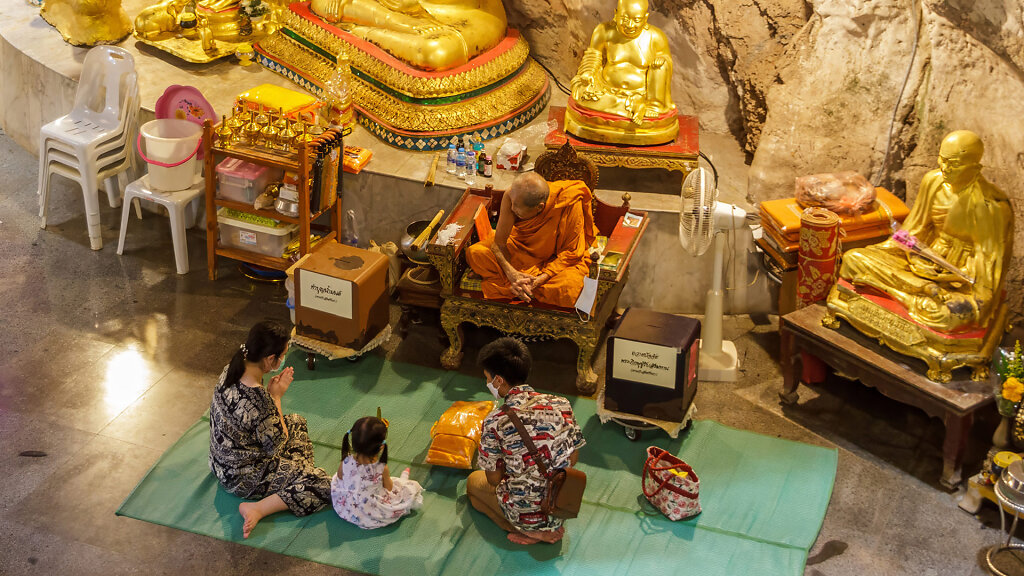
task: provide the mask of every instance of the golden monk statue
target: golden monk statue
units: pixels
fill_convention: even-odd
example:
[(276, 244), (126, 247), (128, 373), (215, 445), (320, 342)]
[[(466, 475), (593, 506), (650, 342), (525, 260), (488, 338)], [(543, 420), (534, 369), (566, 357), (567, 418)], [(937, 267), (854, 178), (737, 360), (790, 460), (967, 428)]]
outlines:
[[(851, 291), (837, 284), (828, 297), (829, 312), (847, 319), (860, 330), (877, 337), (895, 350), (922, 358), (929, 364), (928, 378), (948, 382), (952, 368), (964, 365), (974, 366), (976, 380), (987, 376), (988, 359), (1005, 325), (1004, 286), (1006, 270), (1012, 254), (1013, 212), (1005, 194), (981, 175), (983, 145), (977, 134), (960, 130), (947, 135), (939, 147), (938, 168), (924, 175), (919, 193), (901, 231), (883, 243), (845, 252), (839, 276), (860, 291), (866, 288), (883, 293), (900, 306), (911, 322), (889, 319), (880, 307), (864, 306)], [(877, 318), (883, 318), (884, 327), (876, 325)], [(836, 325), (832, 318), (826, 318), (826, 324)]]
[(592, 141), (637, 145), (656, 145), (673, 141), (678, 133), (676, 107), (671, 96), (672, 60), (667, 38), (661, 30), (648, 24), (648, 0), (619, 0), (613, 21), (598, 25), (584, 54), (576, 75), (571, 82), (571, 99), (566, 112), (565, 127), (567, 132)]
[(549, 183), (534, 172), (518, 175), (502, 198), (494, 239), (482, 241), (469, 247), (466, 254), (467, 262), (473, 270), (482, 277), (481, 287), (486, 298), (516, 299), (528, 302), (535, 301), (556, 306), (573, 307), (583, 287), (583, 279), (588, 275), (590, 259), (587, 253), (596, 235), (592, 212), (592, 193), (582, 181), (561, 181)]
[(439, 71), (457, 67), (498, 44), (506, 35), (507, 23), (506, 14), (501, 0), (312, 0), (311, 8), (314, 13), (365, 40), (376, 45), (415, 68), (433, 71)]

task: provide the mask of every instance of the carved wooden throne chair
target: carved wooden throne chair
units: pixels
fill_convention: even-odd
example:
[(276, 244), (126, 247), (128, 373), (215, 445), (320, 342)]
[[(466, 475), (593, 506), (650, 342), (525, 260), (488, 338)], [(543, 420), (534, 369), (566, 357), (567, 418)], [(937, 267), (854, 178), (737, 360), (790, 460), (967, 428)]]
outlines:
[[(488, 300), (469, 276), (464, 250), (478, 240), (473, 219), (481, 205), (493, 224), (496, 220), (503, 192), (489, 187), (484, 189), (468, 188), (439, 229), (455, 223), (461, 227), (450, 242), (441, 245), (436, 236), (427, 247), (430, 260), (440, 273), (444, 302), (441, 309), (441, 322), (451, 346), (441, 354), (441, 363), (447, 369), (457, 369), (461, 363), (463, 339), (461, 326), (465, 321), (478, 326), (488, 326), (508, 334), (531, 338), (570, 339), (578, 346), (576, 386), (580, 393), (591, 394), (595, 391), (597, 376), (591, 366), (594, 353), (606, 324), (615, 311), (619, 296), (628, 278), (628, 266), (636, 247), (648, 224), (647, 212), (629, 209), (629, 194), (623, 194), (621, 206), (605, 204), (595, 196), (592, 205), (599, 238), (592, 249), (591, 277), (599, 281), (593, 312), (589, 320), (583, 321), (575, 309), (535, 303), (516, 303), (506, 300)], [(535, 162), (535, 171), (549, 181), (582, 180), (593, 191), (598, 181), (598, 170), (591, 161), (578, 157), (570, 144), (565, 144), (561, 149), (544, 153)], [(598, 255), (616, 255), (607, 259), (618, 263), (598, 264)], [(623, 223), (628, 211), (630, 220), (640, 222), (631, 226)]]

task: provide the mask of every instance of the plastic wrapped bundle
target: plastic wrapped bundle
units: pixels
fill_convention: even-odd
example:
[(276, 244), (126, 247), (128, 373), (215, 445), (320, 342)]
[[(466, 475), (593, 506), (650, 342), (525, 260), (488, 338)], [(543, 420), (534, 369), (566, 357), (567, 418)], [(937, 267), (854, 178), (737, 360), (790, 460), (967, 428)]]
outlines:
[(472, 402), (456, 401), (438, 420), (431, 428), (432, 441), (425, 461), (430, 464), (456, 468), (471, 469), (474, 456), (478, 447), (483, 421), (493, 408), (493, 401), (484, 401)]
[(872, 208), (876, 197), (875, 189), (863, 176), (853, 170), (835, 173), (828, 173), (804, 176), (797, 178), (795, 195), (798, 203), (803, 207), (821, 207), (840, 215), (851, 215), (864, 213)]

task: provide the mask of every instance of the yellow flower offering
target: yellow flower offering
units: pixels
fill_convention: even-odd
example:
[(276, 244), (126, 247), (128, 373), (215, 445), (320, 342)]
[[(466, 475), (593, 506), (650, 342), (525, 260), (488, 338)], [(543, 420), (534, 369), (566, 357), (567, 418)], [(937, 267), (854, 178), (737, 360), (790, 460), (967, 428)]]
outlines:
[(1012, 402), (1019, 402), (1024, 394), (1024, 383), (1023, 383), (1015, 377), (1010, 377), (1003, 383), (1002, 392), (1002, 396), (1006, 399)]

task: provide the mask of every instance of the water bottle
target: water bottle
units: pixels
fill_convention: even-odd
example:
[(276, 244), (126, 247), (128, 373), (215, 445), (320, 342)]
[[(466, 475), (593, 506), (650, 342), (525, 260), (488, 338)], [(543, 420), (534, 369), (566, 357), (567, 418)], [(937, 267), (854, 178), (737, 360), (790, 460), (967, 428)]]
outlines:
[(454, 142), (449, 144), (447, 155), (447, 162), (446, 169), (447, 173), (452, 174), (457, 173), (457, 151), (456, 146)]
[(466, 175), (466, 167), (467, 157), (464, 148), (459, 147), (457, 153), (457, 175), (460, 179), (464, 179)]
[(346, 213), (346, 219), (341, 241), (344, 244), (352, 246), (358, 246), (359, 240), (356, 217), (355, 211), (350, 209)]
[(472, 186), (476, 180), (476, 152), (473, 150), (469, 150), (466, 155), (467, 156), (466, 163), (465, 183), (469, 186)]

